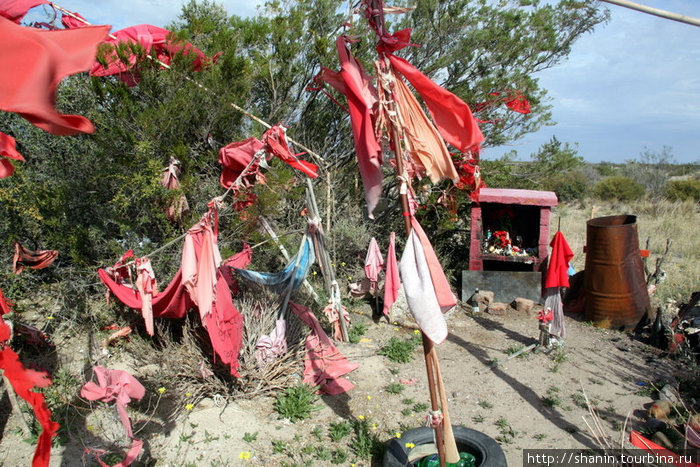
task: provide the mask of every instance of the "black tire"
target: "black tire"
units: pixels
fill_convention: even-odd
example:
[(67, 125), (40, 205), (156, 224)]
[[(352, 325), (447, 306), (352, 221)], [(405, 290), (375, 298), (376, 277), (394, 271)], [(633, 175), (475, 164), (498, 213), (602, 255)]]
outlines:
[[(499, 444), (493, 439), (481, 432), (464, 427), (452, 425), (458, 451), (470, 453), (475, 456), (477, 467), (508, 467), (505, 455)], [(383, 467), (401, 467), (414, 466), (409, 460), (410, 449), (405, 447), (405, 443), (412, 443), (417, 446), (434, 442), (434, 429), (427, 427), (421, 427), (404, 432), (400, 439), (395, 438), (388, 442), (383, 461)]]

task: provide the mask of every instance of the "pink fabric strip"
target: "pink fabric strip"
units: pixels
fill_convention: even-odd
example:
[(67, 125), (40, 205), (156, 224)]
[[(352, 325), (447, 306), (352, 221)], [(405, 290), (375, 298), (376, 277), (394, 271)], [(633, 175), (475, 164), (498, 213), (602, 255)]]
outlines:
[(395, 234), (393, 231), (390, 236), (390, 240), (387, 253), (385, 277), (384, 290), (384, 304), (383, 313), (388, 316), (389, 310), (398, 297), (398, 293), (401, 286), (398, 267), (395, 250)]
[(81, 396), (89, 400), (99, 400), (103, 402), (115, 402), (122, 423), (128, 436), (132, 442), (131, 446), (124, 459), (114, 467), (126, 467), (134, 461), (142, 449), (143, 442), (133, 437), (131, 423), (126, 410), (126, 405), (133, 399), (140, 400), (145, 394), (145, 388), (128, 372), (121, 370), (111, 370), (97, 365), (94, 370), (98, 385), (91, 381), (86, 383), (81, 389)]
[(320, 392), (332, 395), (337, 395), (348, 391), (355, 386), (343, 376), (357, 368), (359, 364), (350, 362), (340, 353), (331, 340), (325, 333), (317, 319), (309, 308), (289, 301), (289, 308), (312, 330), (307, 338), (305, 346), (307, 351), (303, 382), (315, 386), (320, 386)]

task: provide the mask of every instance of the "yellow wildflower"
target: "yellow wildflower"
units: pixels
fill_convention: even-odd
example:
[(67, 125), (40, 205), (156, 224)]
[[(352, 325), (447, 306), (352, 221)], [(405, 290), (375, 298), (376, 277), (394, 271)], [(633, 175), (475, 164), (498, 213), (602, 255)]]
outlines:
[(166, 388), (165, 387), (161, 387), (158, 389), (158, 393), (161, 394), (162, 394), (166, 392)]
[(346, 263), (344, 262), (342, 262), (340, 263), (342, 267), (345, 267), (346, 265)]
[(189, 411), (190, 411), (194, 408), (194, 404), (190, 403), (189, 403), (185, 405), (185, 409)]
[(377, 430), (377, 425), (376, 423), (372, 423), (371, 427), (373, 430)]
[(364, 420), (365, 418), (365, 416), (364, 415), (360, 415), (357, 417), (361, 420)]
[(396, 432), (395, 435), (396, 438), (399, 439), (402, 437), (402, 433), (400, 432)]
[(245, 460), (249, 460), (251, 456), (250, 452), (248, 451), (243, 451), (239, 453), (239, 459)]
[(373, 399), (372, 398), (372, 396), (368, 395), (367, 398), (369, 400)]
[(414, 334), (420, 334), (420, 330), (416, 329), (415, 331), (414, 329)]
[(191, 397), (192, 394), (190, 392), (186, 392), (188, 393), (185, 393), (186, 398), (187, 397)]
[(405, 442), (405, 447), (410, 449), (415, 447), (415, 444), (413, 443), (407, 442), (406, 444)]
[(46, 319), (48, 320), (52, 320), (55, 318), (52, 316), (47, 316)]

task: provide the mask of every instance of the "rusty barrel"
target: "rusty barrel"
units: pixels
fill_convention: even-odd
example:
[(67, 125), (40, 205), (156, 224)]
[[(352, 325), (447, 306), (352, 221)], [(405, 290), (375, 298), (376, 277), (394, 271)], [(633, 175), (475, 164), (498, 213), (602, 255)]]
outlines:
[(592, 321), (599, 327), (620, 330), (629, 330), (635, 327), (649, 310), (649, 297), (646, 285), (643, 262), (640, 253), (635, 215), (617, 215), (592, 219), (587, 222), (584, 286), (586, 295), (585, 311), (584, 316), (587, 321)]

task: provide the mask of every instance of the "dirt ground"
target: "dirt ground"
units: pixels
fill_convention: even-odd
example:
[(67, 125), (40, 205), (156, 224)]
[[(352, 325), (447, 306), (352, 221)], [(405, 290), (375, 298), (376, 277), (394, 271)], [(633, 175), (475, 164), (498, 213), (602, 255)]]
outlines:
[[(645, 409), (653, 400), (642, 389), (651, 382), (672, 381), (683, 372), (675, 361), (663, 358), (658, 350), (634, 340), (628, 334), (596, 328), (570, 316), (566, 317), (567, 337), (562, 348), (547, 353), (529, 351), (516, 358), (507, 359), (516, 350), (536, 342), (538, 331), (536, 316), (509, 309), (506, 315), (472, 314), (471, 308), (459, 306), (448, 315), (449, 337), (437, 349), (447, 394), (452, 423), (478, 430), (499, 441), (510, 466), (522, 465), (522, 449), (539, 448), (598, 448), (584, 420), (588, 413), (580, 395), (583, 390), (598, 410), (606, 430), (618, 444), (623, 425), (638, 427), (645, 419)], [(365, 418), (382, 441), (388, 441), (398, 432), (420, 425), (425, 412), (415, 413), (407, 402), (429, 403), (424, 361), (419, 347), (410, 363), (397, 364), (378, 354), (378, 350), (393, 336), (407, 338), (414, 334), (415, 325), (410, 318), (394, 318), (396, 325), (383, 320), (374, 323), (368, 314), (352, 313), (353, 323), (367, 323), (368, 331), (358, 344), (341, 343), (337, 346), (347, 358), (360, 366), (347, 376), (355, 386), (350, 392), (339, 396), (322, 396), (317, 403), (319, 409), (312, 418), (294, 424), (278, 418), (271, 397), (227, 402), (218, 398), (200, 400), (190, 411), (184, 411), (175, 423), (163, 425), (161, 430), (143, 436), (147, 463), (162, 466), (205, 465), (305, 465), (334, 465), (328, 460), (320, 460), (311, 454), (313, 445), (345, 449), (349, 457), (338, 465), (372, 465), (368, 460), (355, 459), (348, 445), (350, 437), (340, 442), (330, 442), (328, 435), (330, 423)], [(9, 466), (30, 464), (34, 445), (22, 441), (20, 418), (14, 412), (3, 429), (0, 444), (0, 463)], [(89, 439), (76, 439), (65, 446), (54, 446), (50, 466), (96, 465), (93, 457), (83, 458), (83, 450), (90, 445)], [(101, 423), (98, 429), (86, 427), (92, 436), (111, 438), (126, 445), (123, 431), (113, 410), (106, 408), (104, 414), (111, 423)], [(401, 394), (390, 394), (385, 390), (390, 383), (401, 383), (405, 388)], [(144, 415), (131, 413), (135, 426), (144, 425)], [(112, 433), (102, 430), (105, 425), (110, 425)]]

